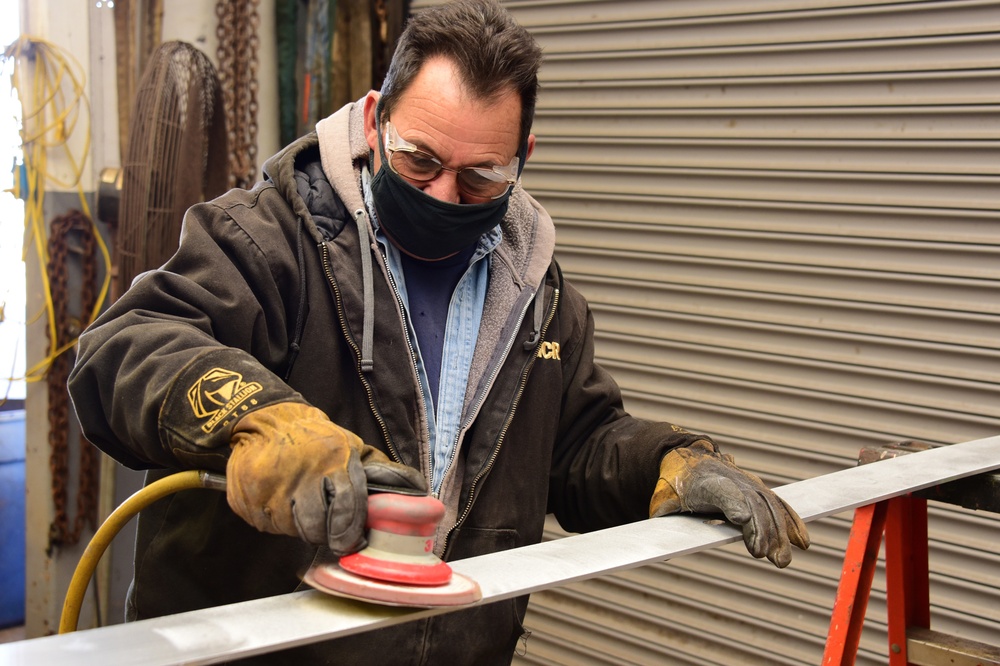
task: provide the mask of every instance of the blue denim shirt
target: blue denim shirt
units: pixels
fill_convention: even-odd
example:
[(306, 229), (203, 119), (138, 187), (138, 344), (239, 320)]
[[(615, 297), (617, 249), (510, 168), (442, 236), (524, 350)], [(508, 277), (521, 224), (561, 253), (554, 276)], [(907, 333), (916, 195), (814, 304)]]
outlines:
[[(415, 355), (417, 371), (429, 427), (431, 490), (436, 496), (440, 490), (445, 474), (457, 452), (462, 413), (471, 365), (483, 312), (489, 277), (490, 257), (503, 238), (498, 227), (482, 236), (466, 271), (456, 286), (449, 308), (442, 351), (437, 406), (433, 403), (427, 375), (414, 328), (407, 313), (406, 322), (408, 336)], [(366, 204), (374, 225), (376, 237), (394, 281), (397, 292), (407, 312), (409, 307), (405, 279), (399, 251), (381, 232), (371, 195), (369, 169), (362, 169), (362, 181)]]

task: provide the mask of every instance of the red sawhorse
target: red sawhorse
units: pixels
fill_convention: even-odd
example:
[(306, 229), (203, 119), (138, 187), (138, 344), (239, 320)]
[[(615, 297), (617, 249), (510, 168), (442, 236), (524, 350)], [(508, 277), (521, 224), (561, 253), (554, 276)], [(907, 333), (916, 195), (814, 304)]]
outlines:
[[(885, 538), (885, 564), (889, 654), (888, 666), (931, 666), (939, 664), (1000, 666), (1000, 648), (943, 634), (930, 629), (929, 569), (928, 560), (927, 498), (972, 508), (998, 511), (1000, 500), (1000, 474), (984, 474), (912, 494), (889, 499), (859, 508), (855, 511), (823, 659), (823, 666), (849, 666), (855, 661), (883, 534)], [(883, 447), (863, 450), (859, 459), (860, 464), (928, 448), (927, 444), (904, 442)]]

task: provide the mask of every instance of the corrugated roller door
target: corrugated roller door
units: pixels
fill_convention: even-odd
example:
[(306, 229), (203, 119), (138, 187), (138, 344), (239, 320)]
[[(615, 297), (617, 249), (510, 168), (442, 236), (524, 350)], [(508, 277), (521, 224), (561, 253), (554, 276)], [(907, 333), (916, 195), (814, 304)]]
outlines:
[[(860, 447), (908, 439), (951, 444), (1000, 433), (1000, 3), (961, 0), (913, 3), (786, 0), (640, 1), (508, 2), (507, 6), (536, 36), (546, 53), (535, 131), (539, 142), (523, 181), (558, 221), (558, 254), (566, 273), (591, 301), (598, 327), (597, 355), (619, 380), (633, 414), (673, 421), (712, 435), (742, 464), (773, 486), (855, 465)], [(749, 557), (741, 544), (532, 596), (523, 664), (819, 664), (852, 515), (811, 523), (813, 547), (782, 572)], [(1000, 644), (1000, 519), (936, 504), (930, 508), (932, 628), (981, 641)], [(858, 663), (886, 662), (884, 575), (878, 571)]]

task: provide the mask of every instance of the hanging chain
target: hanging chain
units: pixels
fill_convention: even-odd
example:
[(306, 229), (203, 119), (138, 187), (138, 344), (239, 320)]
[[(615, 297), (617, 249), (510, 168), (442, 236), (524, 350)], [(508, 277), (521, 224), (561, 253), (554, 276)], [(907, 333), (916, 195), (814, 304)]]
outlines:
[(234, 46), (236, 35), (234, 24), (235, 18), (234, 3), (223, 0), (218, 0), (216, 7), (216, 13), (218, 21), (216, 32), (218, 40), (217, 54), (218, 64), (218, 73), (223, 99), (229, 153), (227, 162), (229, 167), (228, 187), (233, 187), (236, 180), (235, 166), (236, 134), (236, 119), (235, 100), (236, 92), (232, 69), (235, 61)]
[(89, 316), (96, 304), (97, 264), (97, 245), (91, 220), (80, 211), (71, 211), (52, 220), (48, 244), (49, 260), (47, 267), (56, 327), (56, 340), (51, 340), (51, 333), (47, 329), (51, 348), (58, 352), (47, 373), (49, 422), (50, 464), (54, 518), (49, 531), (48, 555), (55, 547), (76, 545), (86, 524), (95, 530), (97, 523), (99, 456), (94, 446), (81, 435), (79, 439), (80, 453), (75, 517), (71, 528), (67, 506), (70, 474), (69, 459), (69, 400), (66, 386), (71, 365), (70, 349), (58, 354), (78, 337), (87, 322), (69, 315), (68, 262), (70, 252), (78, 254), (82, 273), (79, 309), (83, 316)]
[(218, 0), (216, 4), (218, 49), (219, 77), (222, 88), (229, 143), (229, 187), (249, 188), (256, 180), (258, 93), (257, 73), (259, 42), (258, 34), (260, 21), (257, 9), (260, 0)]

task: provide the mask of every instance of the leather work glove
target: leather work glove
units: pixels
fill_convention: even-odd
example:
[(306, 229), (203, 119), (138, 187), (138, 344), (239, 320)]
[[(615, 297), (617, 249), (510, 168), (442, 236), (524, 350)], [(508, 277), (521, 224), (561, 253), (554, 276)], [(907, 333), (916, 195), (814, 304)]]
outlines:
[(805, 550), (809, 545), (809, 536), (805, 525), (793, 509), (763, 484), (760, 478), (737, 467), (731, 455), (719, 453), (711, 443), (701, 440), (688, 447), (674, 449), (664, 456), (660, 465), (660, 476), (650, 503), (650, 518), (683, 511), (698, 513), (722, 513), (729, 521), (742, 528), (744, 541), (749, 552), (756, 558), (765, 557), (780, 569), (786, 567), (792, 560), (791, 544)]
[(263, 532), (296, 536), (311, 544), (328, 546), (336, 555), (347, 555), (365, 546), (368, 485), (407, 494), (426, 494), (426, 482), (418, 470), (389, 460), (381, 451), (364, 444), (357, 435), (333, 423), (321, 410), (305, 404), (286, 402), (267, 406), (243, 416), (235, 425), (231, 441), (232, 450), (227, 466), (227, 500), (233, 511), (251, 525)]

